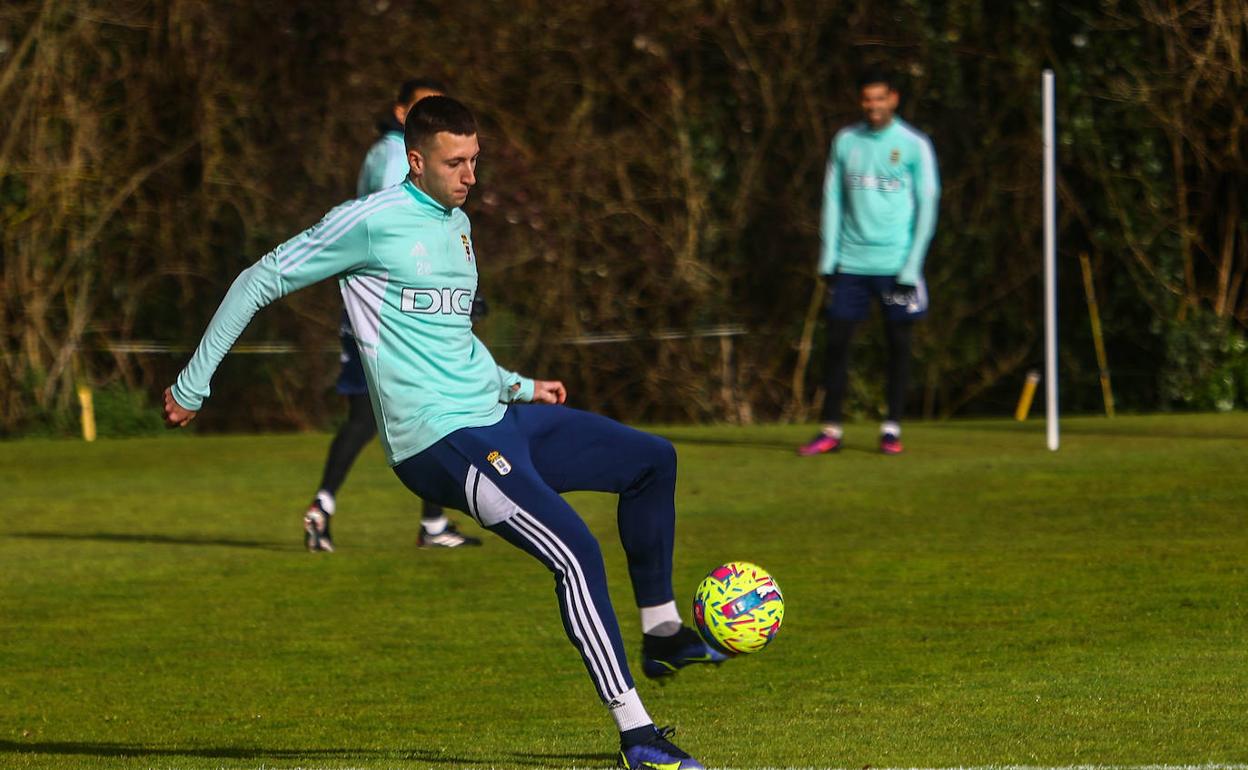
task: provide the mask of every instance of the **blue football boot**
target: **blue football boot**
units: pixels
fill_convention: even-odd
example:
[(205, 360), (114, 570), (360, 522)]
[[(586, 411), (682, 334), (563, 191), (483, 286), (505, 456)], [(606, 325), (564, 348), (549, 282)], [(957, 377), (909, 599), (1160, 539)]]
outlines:
[(674, 734), (675, 729), (671, 727), (655, 728), (653, 736), (644, 742), (627, 747), (621, 747), (617, 766), (630, 770), (642, 768), (650, 770), (705, 770), (704, 766), (667, 739)]
[(654, 636), (647, 634), (643, 634), (642, 661), (643, 672), (648, 678), (662, 680), (673, 675), (680, 669), (691, 664), (708, 663), (718, 665), (727, 660), (728, 656), (709, 646), (695, 630), (684, 625), (677, 634), (667, 637)]

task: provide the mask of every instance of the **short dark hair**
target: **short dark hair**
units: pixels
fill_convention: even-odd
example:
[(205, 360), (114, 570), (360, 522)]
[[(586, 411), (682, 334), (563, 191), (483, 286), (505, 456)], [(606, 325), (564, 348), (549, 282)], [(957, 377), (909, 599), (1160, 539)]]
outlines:
[(461, 136), (471, 136), (477, 133), (477, 126), (475, 118), (469, 109), (459, 101), (447, 96), (429, 96), (417, 102), (407, 116), (404, 131), (405, 147), (409, 149), (418, 148), (426, 141), (442, 131)]
[(871, 85), (883, 84), (891, 91), (898, 91), (896, 80), (893, 74), (884, 68), (877, 66), (873, 66), (864, 69), (860, 74), (857, 81), (857, 86), (859, 91)]
[(401, 83), (396, 99), (396, 104), (406, 105), (411, 103), (417, 90), (429, 90), (444, 94), (450, 91), (443, 82), (434, 79), (421, 77), (410, 79)]

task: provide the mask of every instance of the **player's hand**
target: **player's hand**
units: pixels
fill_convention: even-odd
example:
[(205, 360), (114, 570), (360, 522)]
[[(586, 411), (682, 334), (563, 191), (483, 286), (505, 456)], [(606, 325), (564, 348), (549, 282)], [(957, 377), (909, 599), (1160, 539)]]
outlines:
[(171, 388), (167, 387), (164, 391), (163, 417), (167, 428), (176, 428), (183, 427), (193, 420), (197, 414), (197, 410), (188, 410), (179, 405), (172, 395)]
[(567, 394), (566, 389), (562, 382), (558, 381), (548, 381), (536, 380), (534, 383), (534, 392), (531, 403), (560, 404), (565, 403)]
[(474, 322), (483, 318), (489, 314), (489, 306), (485, 298), (478, 294), (473, 297), (470, 309), (470, 319)]
[(917, 286), (894, 278), (893, 286), (891, 292), (885, 295), (884, 300), (886, 303), (903, 307), (908, 307), (912, 306), (918, 310), (919, 300)]

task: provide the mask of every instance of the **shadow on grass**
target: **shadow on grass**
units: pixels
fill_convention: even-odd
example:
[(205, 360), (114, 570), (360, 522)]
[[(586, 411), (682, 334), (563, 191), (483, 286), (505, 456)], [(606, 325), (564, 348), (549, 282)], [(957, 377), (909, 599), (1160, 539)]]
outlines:
[(711, 437), (695, 434), (685, 434), (673, 431), (660, 434), (675, 444), (683, 444), (699, 446), (711, 446), (734, 447), (783, 451), (790, 454), (795, 454), (798, 444), (791, 441), (783, 441), (773, 438), (746, 439), (742, 438), (721, 438)]
[[(1066, 436), (1130, 439), (1167, 439), (1220, 441), (1248, 439), (1248, 432), (1232, 428), (1203, 430), (1188, 428), (1178, 422), (1158, 424), (1118, 423), (1107, 419), (1102, 422), (1060, 423), (1060, 434)], [(969, 424), (956, 422), (947, 423), (950, 427), (969, 432), (1023, 433), (1033, 433), (1037, 436), (1044, 436), (1045, 426), (1043, 420), (1033, 420), (1028, 423), (1020, 423), (1007, 421), (974, 423)]]
[(354, 748), (308, 749), (268, 749), (260, 747), (162, 747), (112, 742), (20, 742), (0, 740), (0, 754), (114, 757), (195, 757), (211, 759), (270, 760), (289, 760), (293, 761), (371, 759), (421, 761), (442, 765), (496, 767), (501, 766), (554, 767), (568, 767), (576, 763), (611, 764), (614, 759), (614, 754), (590, 753), (540, 754), (515, 752), (500, 756), (462, 757), (428, 749), (399, 749), (389, 750)]
[(78, 542), (86, 541), (168, 545), (216, 546), (281, 551), (302, 550), (299, 546), (279, 543), (237, 539), (136, 533), (113, 533), (105, 532), (83, 533), (43, 532), (13, 532), (4, 536), (23, 539)]
[[(773, 438), (747, 439), (706, 437), (692, 434), (668, 433), (661, 434), (676, 445), (761, 449), (782, 452), (800, 460), (809, 460), (798, 455), (797, 450), (802, 441), (784, 441)], [(851, 454), (858, 453), (874, 455), (881, 455), (877, 445), (870, 443), (873, 436), (869, 436), (859, 445), (845, 443), (837, 452)]]

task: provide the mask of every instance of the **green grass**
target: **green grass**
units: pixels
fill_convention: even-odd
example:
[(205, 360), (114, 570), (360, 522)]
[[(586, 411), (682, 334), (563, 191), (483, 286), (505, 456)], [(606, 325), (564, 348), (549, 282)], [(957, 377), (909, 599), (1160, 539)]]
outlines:
[[(683, 603), (709, 567), (731, 558), (756, 561), (774, 572), (788, 600), (785, 625), (772, 648), (713, 670), (685, 671), (667, 688), (640, 681), (641, 696), (658, 722), (679, 725), (678, 742), (713, 767), (789, 767), (1242, 763), (1248, 751), (1248, 414), (1067, 420), (1060, 453), (1047, 452), (1039, 424), (981, 421), (909, 426), (906, 455), (892, 459), (873, 452), (873, 426), (854, 426), (839, 456), (799, 459), (792, 452), (810, 426), (671, 428), (681, 461), (675, 585)], [(543, 567), (495, 537), (465, 553), (416, 551), (417, 507), (370, 446), (344, 487), (335, 526), (338, 554), (310, 556), (300, 547), (299, 514), (321, 470), (327, 435), (0, 442), (0, 767), (606, 767), (613, 761), (614, 731), (559, 623), (550, 580)], [(630, 649), (638, 633), (608, 496), (572, 496), (605, 547), (613, 595)]]

